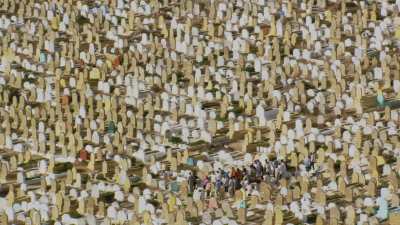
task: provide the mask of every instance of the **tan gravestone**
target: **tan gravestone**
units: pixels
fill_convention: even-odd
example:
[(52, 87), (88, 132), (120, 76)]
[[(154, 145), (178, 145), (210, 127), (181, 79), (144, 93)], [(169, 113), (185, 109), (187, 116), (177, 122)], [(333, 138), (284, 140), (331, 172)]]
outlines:
[(340, 213), (337, 207), (332, 207), (331, 209), (330, 207), (329, 214), (329, 224), (332, 225), (337, 225), (341, 218)]
[(187, 197), (189, 192), (189, 189), (187, 181), (184, 181), (180, 183), (179, 191), (180, 197), (184, 199), (185, 201)]
[(182, 156), (181, 151), (180, 153), (178, 150), (176, 159), (177, 165), (178, 166), (182, 164)]
[(4, 184), (5, 182), (6, 184), (7, 179), (6, 179), (8, 172), (8, 171), (7, 167), (5, 163), (1, 163), (0, 179), (0, 183)]
[(302, 177), (300, 182), (301, 194), (303, 194), (307, 192), (308, 192), (308, 188), (309, 184), (308, 178), (304, 177)]
[(199, 215), (202, 215), (204, 210), (204, 203), (201, 201), (196, 201), (196, 203), (195, 201), (198, 212)]
[(346, 163), (342, 161), (340, 164), (340, 173), (339, 171), (340, 176), (342, 179), (346, 177), (347, 177), (347, 167)]
[(185, 213), (183, 209), (179, 209), (177, 213), (176, 220), (176, 224), (179, 225), (183, 225), (187, 224), (186, 222), (186, 218)]
[(57, 220), (59, 216), (59, 211), (57, 207), (56, 206), (52, 206), (50, 209), (50, 215), (52, 216), (50, 216), (52, 220)]
[(235, 198), (234, 198), (236, 202), (239, 201), (241, 201), (243, 198), (243, 192), (240, 190), (236, 190), (235, 193)]
[(169, 147), (167, 150), (167, 156), (166, 160), (170, 162), (171, 162), (173, 156), (172, 155), (172, 151)]
[(274, 214), (273, 211), (267, 209), (265, 212), (264, 220), (263, 225), (273, 225)]
[(101, 201), (100, 201), (98, 206), (96, 215), (97, 217), (102, 218), (105, 216), (105, 203)]
[(194, 205), (188, 209), (191, 210), (189, 212), (191, 217), (198, 217), (199, 215), (197, 207)]
[(3, 211), (1, 212), (0, 213), (0, 224), (8, 225), (9, 224), (8, 219), (8, 218), (7, 214)]
[(323, 222), (325, 222), (321, 215), (317, 215), (316, 222), (315, 224), (318, 225), (324, 225), (325, 223)]
[(13, 171), (15, 171), (17, 167), (17, 160), (15, 156), (13, 156), (15, 155), (11, 156), (10, 161), (10, 169)]
[(293, 190), (293, 199), (296, 200), (300, 199), (300, 188), (296, 185)]
[(396, 212), (398, 213), (393, 212), (389, 214), (389, 225), (395, 225), (400, 224), (400, 213)]
[(394, 172), (390, 172), (389, 177), (388, 175), (390, 185), (392, 186), (394, 190), (397, 190), (399, 186), (399, 182), (397, 177), (395, 173)]
[(178, 167), (177, 159), (174, 157), (172, 157), (171, 160), (171, 170), (173, 171), (177, 171)]
[(355, 223), (356, 214), (354, 209), (353, 206), (350, 205), (346, 207), (346, 213), (345, 224), (347, 225), (351, 225)]
[(208, 121), (208, 131), (213, 135), (215, 135), (217, 131), (217, 124), (216, 120), (212, 119)]
[(32, 223), (35, 224), (40, 224), (41, 222), (41, 220), (40, 213), (34, 209), (33, 209), (31, 210), (30, 211), (30, 218), (32, 219)]
[(86, 209), (86, 213), (91, 214), (89, 215), (94, 215), (95, 209), (94, 211), (95, 205), (95, 200), (91, 197), (90, 196), (87, 200)]
[(249, 206), (250, 204), (250, 209), (255, 208), (256, 208), (256, 207), (258, 203), (258, 196), (254, 195), (252, 195), (250, 199), (250, 203)]
[(169, 193), (167, 202), (169, 211), (172, 212), (176, 210), (176, 199), (175, 195), (174, 195), (171, 193)]
[(371, 155), (369, 159), (369, 169), (368, 167), (369, 172), (373, 178), (378, 178), (379, 174), (378, 175), (377, 164), (377, 159), (376, 157)]
[(229, 218), (233, 218), (234, 216), (234, 215), (230, 206), (228, 202), (224, 201), (223, 200), (221, 207), (222, 205), (222, 208), (225, 213), (225, 215)]
[(326, 196), (325, 192), (321, 189), (318, 189), (316, 195), (316, 202), (320, 204), (321, 205), (325, 205), (326, 203)]
[(392, 194), (391, 196), (390, 203), (391, 207), (399, 207), (400, 205), (400, 197), (396, 194)]
[(221, 208), (217, 208), (215, 211), (215, 216), (218, 218), (220, 218), (224, 216), (224, 213), (222, 209)]
[(275, 225), (279, 225), (283, 224), (283, 213), (281, 209), (279, 208), (281, 207), (279, 207), (275, 209), (274, 219), (274, 223)]
[(343, 195), (345, 194), (346, 190), (346, 184), (344, 179), (342, 178), (344, 177), (338, 177), (337, 186), (338, 184), (338, 191)]
[(169, 204), (163, 203), (161, 205), (162, 209), (161, 218), (165, 219), (166, 220), (167, 220), (169, 216), (168, 205)]
[(187, 149), (185, 149), (183, 153), (182, 160), (183, 163), (186, 163), (187, 162), (189, 157), (189, 153)]
[(351, 183), (358, 183), (359, 181), (359, 174), (357, 172), (353, 172), (351, 176)]
[(68, 213), (70, 210), (71, 202), (69, 198), (70, 197), (64, 196), (63, 199), (63, 211), (64, 213)]
[(145, 225), (149, 225), (152, 224), (151, 221), (150, 213), (147, 211), (146, 210), (143, 214), (143, 222)]
[(361, 198), (357, 198), (355, 202), (354, 203), (356, 208), (362, 208), (363, 206), (363, 199)]
[(239, 208), (238, 211), (238, 222), (242, 224), (245, 224), (246, 222), (246, 209), (244, 208)]
[(157, 197), (156, 198), (159, 203), (162, 204), (164, 203), (164, 197), (162, 192), (158, 191), (156, 194)]
[(368, 182), (367, 191), (367, 195), (373, 197), (376, 195), (376, 184), (374, 179), (373, 179)]
[(15, 200), (14, 188), (13, 185), (9, 185), (8, 192), (6, 196), (7, 202), (11, 205), (13, 205)]
[(102, 164), (102, 173), (105, 177), (107, 175), (108, 171), (108, 166), (107, 161), (103, 161)]

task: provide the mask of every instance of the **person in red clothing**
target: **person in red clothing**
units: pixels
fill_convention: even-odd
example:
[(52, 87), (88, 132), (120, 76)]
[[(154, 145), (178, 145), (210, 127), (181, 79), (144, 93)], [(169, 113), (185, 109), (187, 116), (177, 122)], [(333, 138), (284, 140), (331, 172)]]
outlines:
[(85, 149), (81, 149), (79, 152), (79, 159), (80, 161), (84, 161), (88, 160), (88, 153)]
[(238, 181), (242, 180), (243, 175), (242, 177), (242, 171), (240, 169), (236, 169), (234, 177), (238, 180), (240, 180)]
[(120, 64), (120, 57), (118, 56), (116, 57), (115, 58), (112, 63), (113, 68), (117, 68)]
[(236, 171), (234, 167), (231, 168), (230, 177), (235, 177)]

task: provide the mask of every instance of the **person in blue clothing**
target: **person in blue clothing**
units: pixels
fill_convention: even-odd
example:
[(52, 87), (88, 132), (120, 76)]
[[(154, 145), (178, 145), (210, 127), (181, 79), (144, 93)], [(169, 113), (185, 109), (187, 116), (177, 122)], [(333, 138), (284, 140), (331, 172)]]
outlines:
[(385, 100), (382, 88), (380, 85), (377, 90), (377, 101), (378, 107), (384, 107), (385, 105)]

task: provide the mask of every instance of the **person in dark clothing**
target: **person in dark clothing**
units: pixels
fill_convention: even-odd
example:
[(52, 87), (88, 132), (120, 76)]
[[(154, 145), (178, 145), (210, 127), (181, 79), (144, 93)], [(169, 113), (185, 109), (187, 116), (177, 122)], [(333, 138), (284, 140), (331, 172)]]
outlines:
[(279, 167), (279, 173), (280, 175), (279, 180), (282, 176), (283, 177), (287, 178), (288, 176), (286, 164), (285, 162), (281, 161)]
[(304, 160), (304, 164), (307, 172), (311, 169), (311, 161), (309, 157), (310, 156), (306, 156)]
[(236, 179), (232, 177), (232, 178), (229, 179), (228, 185), (228, 189), (229, 195), (232, 197), (233, 196), (236, 189)]
[(197, 179), (195, 175), (191, 172), (190, 171), (189, 180), (188, 178), (189, 192), (192, 193), (193, 193), (194, 189), (195, 191), (196, 185), (196, 181)]
[(230, 179), (229, 176), (227, 177), (225, 177), (223, 181), (224, 182), (223, 187), (224, 185), (225, 192), (229, 192), (229, 183)]
[(241, 179), (235, 178), (234, 177), (234, 181), (235, 187), (234, 185), (234, 190), (239, 190), (241, 187)]
[(251, 182), (255, 182), (257, 179), (257, 174), (256, 169), (254, 165), (250, 165), (250, 171), (249, 171), (247, 176), (250, 183)]
[(255, 164), (254, 168), (255, 166), (256, 179), (258, 183), (262, 178), (263, 173), (264, 169), (260, 161), (256, 160)]
[(311, 169), (315, 170), (315, 155), (313, 154), (311, 154), (310, 161), (310, 169), (313, 168)]

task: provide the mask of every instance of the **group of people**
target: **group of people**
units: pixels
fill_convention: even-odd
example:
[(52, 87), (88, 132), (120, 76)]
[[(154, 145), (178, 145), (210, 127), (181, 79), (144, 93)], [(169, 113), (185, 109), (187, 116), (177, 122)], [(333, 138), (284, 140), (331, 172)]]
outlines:
[(279, 189), (279, 182), (281, 178), (289, 179), (292, 176), (300, 176), (301, 173), (306, 174), (306, 177), (319, 176), (318, 169), (316, 171), (314, 155), (310, 157), (306, 157), (299, 168), (288, 168), (285, 161), (276, 159), (272, 160), (266, 159), (262, 162), (258, 159), (248, 166), (240, 168), (232, 167), (229, 171), (221, 168), (215, 171), (201, 179), (196, 175), (196, 171), (189, 172), (187, 179), (189, 189), (189, 193), (193, 194), (193, 198), (199, 200), (206, 200), (212, 196), (219, 199), (223, 199), (228, 196), (233, 198), (236, 190), (244, 190), (246, 196), (251, 196), (252, 191), (258, 191), (260, 182), (265, 182)]
[[(203, 190), (205, 194), (204, 198), (206, 198), (212, 194), (218, 194), (227, 192), (232, 198), (234, 195), (234, 191), (244, 188), (250, 192), (252, 187), (262, 181), (270, 183), (277, 183), (281, 177), (289, 178), (293, 174), (294, 176), (294, 171), (290, 171), (288, 170), (285, 162), (277, 160), (270, 161), (266, 161), (262, 164), (259, 160), (255, 160), (254, 163), (247, 167), (239, 168), (232, 168), (229, 170), (220, 169), (200, 180), (195, 174), (195, 172), (191, 172), (188, 178), (189, 186), (192, 193), (199, 189)], [(306, 167), (310, 168), (311, 163)]]

